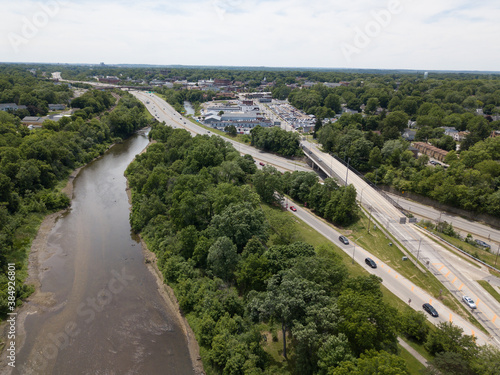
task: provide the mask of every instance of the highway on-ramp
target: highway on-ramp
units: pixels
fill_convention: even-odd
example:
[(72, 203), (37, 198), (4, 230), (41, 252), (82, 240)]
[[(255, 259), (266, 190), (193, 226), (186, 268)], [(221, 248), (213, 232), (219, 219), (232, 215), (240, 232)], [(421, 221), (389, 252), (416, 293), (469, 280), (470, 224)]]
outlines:
[[(484, 293), (476, 289), (481, 288), (458, 270), (457, 263), (462, 268), (468, 268), (468, 264), (457, 257), (452, 264), (449, 258), (441, 255), (448, 252), (439, 248), (408, 224), (399, 224), (399, 218), (403, 216), (397, 209), (384, 199), (372, 188), (352, 172), (348, 177), (348, 182), (354, 185), (363, 204), (369, 207), (375, 219), (400, 240), (403, 245), (416, 254), (420, 243), (419, 258), (441, 281), (451, 285), (452, 292), (460, 299), (463, 292), (476, 299), (478, 306), (474, 316), (488, 328), (492, 336), (490, 337), (478, 330), (471, 324), (452, 312), (436, 299), (425, 292), (367, 251), (358, 246), (340, 244), (338, 240), (339, 233), (330, 226), (305, 209), (297, 207), (296, 215), (348, 253), (353, 255), (355, 260), (369, 271), (381, 277), (385, 286), (398, 297), (407, 302), (411, 299), (411, 306), (420, 312), (422, 303), (430, 302), (441, 313), (439, 318), (428, 318), (435, 324), (445, 321), (451, 321), (464, 329), (464, 333), (475, 335), (479, 344), (490, 343), (497, 344), (498, 330), (495, 312), (490, 306), (494, 304), (491, 298), (483, 297)], [(194, 134), (215, 135), (208, 130), (195, 124), (175, 111), (167, 102), (153, 94), (133, 91), (132, 94), (139, 98), (158, 121), (164, 121), (166, 125), (178, 128), (184, 128)], [(252, 147), (229, 140), (241, 153), (250, 154), (255, 158), (283, 170), (311, 170), (287, 159), (259, 151)], [(315, 146), (307, 144), (317, 160), (333, 169), (340, 176), (346, 174), (346, 167), (319, 150)], [(369, 256), (377, 262), (379, 267), (374, 270), (365, 265), (364, 259)], [(327, 172), (329, 168), (321, 168)]]
[(326, 174), (335, 176), (339, 180), (352, 184), (356, 189), (360, 202), (383, 227), (387, 230), (409, 251), (422, 262), (457, 299), (461, 300), (463, 295), (467, 295), (475, 300), (477, 305), (476, 319), (488, 330), (497, 345), (500, 345), (500, 304), (474, 280), (492, 277), (488, 272), (478, 268), (450, 253), (439, 245), (431, 241), (411, 224), (401, 224), (400, 220), (406, 217), (388, 201), (356, 174), (347, 170), (346, 166), (328, 154), (319, 150), (316, 145), (303, 140), (302, 145), (307, 156), (317, 164)]

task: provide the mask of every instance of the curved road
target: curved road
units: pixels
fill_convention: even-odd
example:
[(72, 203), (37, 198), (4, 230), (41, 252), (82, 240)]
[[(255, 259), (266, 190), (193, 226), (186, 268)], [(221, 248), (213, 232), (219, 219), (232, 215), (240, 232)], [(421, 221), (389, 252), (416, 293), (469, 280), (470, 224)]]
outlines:
[[(455, 256), (451, 266), (450, 255), (444, 257), (441, 253), (448, 253), (421, 234), (409, 225), (399, 225), (399, 219), (403, 215), (356, 175), (352, 174), (347, 178), (356, 188), (363, 204), (371, 210), (374, 217), (383, 225), (399, 238), (401, 242), (411, 251), (416, 253), (418, 244), (422, 238), (419, 255), (421, 260), (425, 263), (429, 262), (429, 267), (438, 278), (449, 285), (457, 285), (453, 293), (459, 298), (465, 292), (477, 301), (478, 308), (474, 314), (476, 318), (488, 327), (494, 338), (498, 337), (496, 315), (490, 307), (493, 303), (488, 297), (483, 298), (483, 292), (478, 290), (479, 286), (463, 275), (462, 268), (470, 268), (468, 263)], [(339, 233), (307, 210), (296, 206), (297, 210), (295, 214), (313, 228), (340, 247), (349, 254), (355, 253), (353, 258), (370, 272), (382, 277), (384, 285), (397, 296), (406, 302), (411, 299), (411, 306), (421, 312), (421, 305), (426, 302), (432, 303), (440, 313), (440, 318), (429, 318), (432, 323), (437, 324), (444, 321), (451, 321), (464, 329), (464, 333), (476, 336), (479, 344), (489, 343), (500, 344), (477, 329), (471, 324), (452, 312), (437, 300), (400, 275), (390, 267), (382, 263), (379, 259), (357, 245), (354, 253), (354, 244), (346, 245), (341, 244), (338, 240)], [(133, 91), (132, 93), (143, 102), (151, 113), (160, 121), (164, 121), (168, 126), (184, 128), (194, 134), (204, 134), (211, 135), (211, 132), (193, 123), (179, 114), (167, 103), (156, 95)], [(286, 159), (260, 152), (252, 147), (229, 140), (242, 153), (247, 153), (251, 155), (257, 160), (273, 165), (282, 170), (301, 170), (310, 171), (309, 167), (302, 167)], [(328, 165), (340, 176), (346, 175), (346, 167), (329, 156), (321, 152), (309, 144), (311, 151), (323, 170), (329, 175)], [(364, 264), (364, 260), (368, 255), (378, 263), (379, 268), (373, 270)], [(460, 271), (454, 268), (459, 265)]]

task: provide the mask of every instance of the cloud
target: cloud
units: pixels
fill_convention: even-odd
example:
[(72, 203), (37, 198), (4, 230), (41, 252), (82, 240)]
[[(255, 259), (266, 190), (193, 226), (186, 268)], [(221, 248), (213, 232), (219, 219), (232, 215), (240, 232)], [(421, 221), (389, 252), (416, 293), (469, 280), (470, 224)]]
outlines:
[(499, 52), (491, 48), (495, 43), (500, 27), (496, 21), (500, 15), (499, 5), (489, 0), (478, 3), (466, 0), (420, 0), (399, 0), (401, 12), (391, 13), (390, 21), (370, 36), (370, 42), (348, 61), (341, 51), (342, 44), (352, 44), (357, 32), (380, 22), (374, 15), (388, 10), (390, 3), (398, 0), (360, 0), (353, 2), (334, 0), (199, 0), (171, 1), (148, 0), (144, 2), (109, 0), (86, 0), (61, 3), (60, 11), (15, 51), (8, 37), (9, 33), (21, 34), (24, 20), (31, 20), (40, 9), (40, 2), (17, 0), (0, 14), (0, 23), (4, 32), (0, 35), (1, 60), (12, 61), (138, 63), (165, 64), (342, 67), (446, 69), (495, 69)]

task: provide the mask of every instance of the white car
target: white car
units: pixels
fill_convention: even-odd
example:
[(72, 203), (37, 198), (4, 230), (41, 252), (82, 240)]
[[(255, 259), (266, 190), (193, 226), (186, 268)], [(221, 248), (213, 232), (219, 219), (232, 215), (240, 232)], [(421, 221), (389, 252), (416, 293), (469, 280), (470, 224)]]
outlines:
[(463, 298), (462, 298), (465, 303), (472, 309), (476, 309), (476, 306), (474, 302), (471, 298), (467, 296), (463, 296)]

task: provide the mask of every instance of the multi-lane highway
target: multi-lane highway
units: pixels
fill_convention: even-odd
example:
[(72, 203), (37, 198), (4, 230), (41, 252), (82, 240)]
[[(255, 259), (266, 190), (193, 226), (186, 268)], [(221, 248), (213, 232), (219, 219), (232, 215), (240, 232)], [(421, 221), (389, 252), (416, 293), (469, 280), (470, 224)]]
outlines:
[(497, 345), (500, 345), (500, 308), (500, 304), (476, 282), (476, 280), (493, 278), (487, 271), (476, 267), (456, 256), (432, 241), (428, 241), (424, 235), (411, 224), (400, 224), (400, 219), (405, 216), (356, 174), (348, 172), (345, 166), (330, 155), (320, 151), (317, 146), (309, 142), (303, 142), (307, 156), (311, 158), (326, 174), (336, 176), (356, 188), (360, 203), (370, 211), (375, 219), (382, 225), (409, 251), (419, 258), (423, 265), (427, 267), (456, 298), (460, 300), (464, 294), (475, 299), (478, 308), (474, 314), (476, 318), (489, 332)]
[(500, 240), (500, 230), (487, 226), (484, 224), (468, 220), (456, 215), (451, 214), (417, 202), (409, 200), (393, 194), (388, 193), (388, 195), (404, 209), (420, 218), (429, 219), (432, 221), (445, 221), (452, 224), (454, 228), (460, 231), (465, 235), (469, 233), (475, 237), (484, 240), (492, 246), (492, 252), (495, 253), (499, 250)]
[[(500, 315), (500, 304), (480, 287), (474, 280), (493, 278), (488, 273), (473, 266), (429, 240), (410, 224), (400, 224), (400, 218), (404, 216), (377, 192), (356, 175), (347, 171), (346, 167), (329, 155), (322, 152), (315, 145), (308, 142), (303, 142), (308, 156), (328, 175), (335, 175), (341, 180), (347, 178), (349, 184), (354, 184), (361, 202), (372, 214), (375, 219), (388, 230), (434, 274), (459, 300), (465, 293), (476, 300), (477, 308), (473, 315), (487, 328), (491, 336), (486, 336), (469, 323), (450, 311), (438, 301), (414, 285), (375, 257), (370, 255), (380, 266), (374, 270), (365, 266), (369, 272), (375, 273), (383, 278), (385, 286), (401, 299), (407, 302), (411, 299), (411, 306), (417, 310), (421, 310), (421, 303), (430, 302), (440, 311), (440, 318), (430, 318), (433, 323), (441, 321), (452, 321), (463, 328), (466, 334), (474, 334), (478, 339), (478, 343), (492, 343), (500, 346), (500, 333), (498, 315)], [(210, 131), (193, 123), (178, 113), (165, 101), (155, 95), (139, 91), (130, 92), (144, 103), (151, 114), (160, 121), (175, 128), (184, 128), (194, 135), (199, 134), (214, 135)], [(338, 240), (338, 233), (331, 227), (304, 209), (299, 208), (295, 213), (308, 224), (334, 242), (348, 253), (352, 252), (354, 259), (364, 266), (364, 258), (370, 253), (356, 245), (341, 245)], [(291, 171), (296, 170), (311, 171), (306, 165), (263, 152), (251, 147), (226, 138), (240, 153), (252, 155), (257, 162), (273, 165), (278, 169)]]
[[(340, 247), (366, 269), (370, 272), (382, 277), (384, 285), (397, 296), (407, 303), (411, 299), (411, 306), (420, 312), (422, 304), (427, 302), (435, 306), (440, 314), (439, 318), (429, 318), (432, 323), (436, 324), (443, 321), (451, 321), (464, 329), (464, 333), (475, 335), (479, 344), (489, 343), (500, 344), (495, 339), (497, 335), (496, 316), (490, 305), (494, 303), (478, 291), (472, 280), (471, 274), (464, 276), (461, 272), (461, 268), (467, 268), (468, 264), (457, 257), (452, 264), (449, 257), (442, 256), (439, 252), (447, 252), (441, 249), (436, 249), (435, 245), (407, 224), (403, 225), (399, 224), (399, 218), (403, 215), (382, 198), (377, 192), (367, 185), (357, 176), (350, 174), (347, 181), (355, 186), (364, 204), (370, 208), (374, 217), (397, 237), (411, 252), (416, 252), (416, 246), (422, 237), (419, 258), (443, 281), (449, 280), (447, 284), (456, 285), (454, 292), (458, 299), (465, 293), (474, 298), (478, 304), (478, 309), (474, 314), (476, 318), (488, 327), (492, 336), (485, 335), (471, 324), (459, 316), (453, 313), (436, 299), (416, 286), (409, 280), (356, 244), (343, 245), (338, 240), (339, 234), (334, 228), (312, 214), (308, 210), (298, 207), (294, 214), (320, 233)], [(166, 125), (178, 128), (184, 128), (194, 134), (202, 134), (213, 135), (210, 131), (193, 123), (178, 113), (167, 103), (156, 95), (135, 91), (131, 93), (144, 103), (150, 112), (160, 121), (164, 121)], [(252, 147), (229, 140), (240, 152), (250, 154), (258, 161), (273, 165), (282, 170), (311, 170), (289, 160), (261, 152)], [(328, 165), (340, 176), (345, 176), (345, 166), (329, 158), (329, 155), (322, 153), (313, 145), (305, 143), (319, 165)], [(378, 268), (372, 269), (365, 265), (364, 259), (369, 256), (377, 262)], [(329, 168), (323, 168), (327, 175)], [(457, 267), (456, 263), (464, 263)]]
[[(149, 111), (158, 121), (167, 123), (166, 125), (176, 128), (184, 128), (193, 135), (215, 135), (211, 131), (197, 125), (177, 112), (173, 107), (164, 100), (157, 96), (146, 92), (138, 91), (129, 91), (135, 96), (144, 104)], [(297, 161), (293, 161), (255, 149), (255, 148), (228, 138), (223, 138), (229, 142), (242, 154), (249, 154), (259, 163), (261, 162), (275, 167), (281, 171), (310, 171), (311, 169), (304, 163)]]

